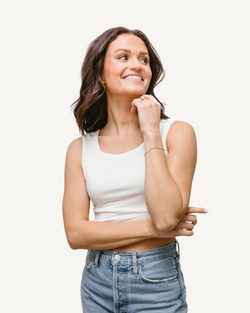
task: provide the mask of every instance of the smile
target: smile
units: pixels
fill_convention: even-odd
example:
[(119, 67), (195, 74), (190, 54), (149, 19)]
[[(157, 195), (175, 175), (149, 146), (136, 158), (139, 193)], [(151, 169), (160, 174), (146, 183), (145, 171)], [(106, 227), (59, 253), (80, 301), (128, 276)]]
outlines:
[(139, 81), (143, 81), (142, 77), (135, 75), (130, 75), (125, 77), (122, 79), (126, 79)]

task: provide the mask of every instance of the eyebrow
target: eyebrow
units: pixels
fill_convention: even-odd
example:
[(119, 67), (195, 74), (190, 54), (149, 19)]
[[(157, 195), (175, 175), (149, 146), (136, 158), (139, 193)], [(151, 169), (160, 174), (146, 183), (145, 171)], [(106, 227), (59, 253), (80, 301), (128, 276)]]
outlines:
[[(123, 51), (129, 53), (131, 53), (131, 50), (125, 49), (119, 49), (115, 51), (115, 53), (119, 51)], [(147, 54), (148, 56), (148, 53), (146, 52), (141, 51), (138, 53), (142, 55)]]

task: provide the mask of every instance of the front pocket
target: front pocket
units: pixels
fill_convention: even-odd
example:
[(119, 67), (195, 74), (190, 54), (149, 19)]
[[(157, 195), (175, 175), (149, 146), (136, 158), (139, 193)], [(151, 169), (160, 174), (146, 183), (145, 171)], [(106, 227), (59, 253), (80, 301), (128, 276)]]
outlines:
[(167, 283), (171, 283), (175, 281), (178, 281), (178, 277), (179, 273), (176, 267), (176, 265), (173, 258), (167, 258), (159, 260), (158, 260), (140, 265), (139, 266), (139, 277), (145, 282), (156, 284)]
[(151, 279), (148, 278), (143, 275), (142, 270), (140, 267), (139, 271), (139, 275), (142, 280), (146, 282), (157, 284), (162, 283), (167, 283), (167, 284), (178, 279), (178, 274), (174, 275), (174, 276), (162, 279), (157, 280)]

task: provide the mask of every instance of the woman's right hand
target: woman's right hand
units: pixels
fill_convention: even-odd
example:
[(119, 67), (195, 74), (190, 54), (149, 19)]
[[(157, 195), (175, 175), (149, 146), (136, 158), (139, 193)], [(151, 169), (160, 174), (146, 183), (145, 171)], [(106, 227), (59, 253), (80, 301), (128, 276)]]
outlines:
[(156, 237), (161, 238), (169, 238), (181, 236), (192, 236), (194, 233), (193, 228), (194, 230), (194, 227), (197, 223), (197, 218), (195, 214), (200, 213), (204, 214), (208, 212), (206, 209), (198, 207), (189, 207), (186, 213), (179, 222), (176, 227), (172, 230), (167, 232), (162, 232), (158, 231), (157, 230)]

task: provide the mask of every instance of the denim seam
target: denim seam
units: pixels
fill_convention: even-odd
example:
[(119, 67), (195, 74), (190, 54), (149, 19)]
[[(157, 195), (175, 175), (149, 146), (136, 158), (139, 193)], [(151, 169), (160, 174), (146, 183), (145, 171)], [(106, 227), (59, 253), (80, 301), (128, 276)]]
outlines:
[(178, 280), (180, 291), (180, 293), (178, 294), (180, 294), (178, 298), (182, 303), (183, 304), (184, 303), (184, 299), (182, 297), (183, 291), (180, 280), (181, 278), (182, 273), (181, 272), (180, 268), (178, 268)]
[[(85, 263), (88, 270), (89, 268), (89, 271), (92, 267), (94, 263), (95, 259), (91, 254), (87, 254), (86, 261)], [(89, 261), (91, 262), (88, 262)]]
[(173, 281), (177, 279), (178, 279), (178, 274), (175, 275), (171, 277), (159, 280), (154, 280), (147, 278), (143, 275), (141, 267), (139, 269), (139, 275), (140, 277), (143, 281), (155, 284), (167, 283), (168, 285), (168, 283)]
[(163, 255), (159, 257), (157, 256), (148, 257), (138, 258), (138, 263), (145, 264), (143, 263), (158, 261), (165, 259), (165, 260), (170, 259), (176, 259), (176, 252), (173, 256), (173, 254)]
[(114, 313), (118, 313), (118, 299), (117, 282), (117, 266), (114, 265), (114, 254), (112, 258), (113, 270), (113, 295), (114, 309)]

